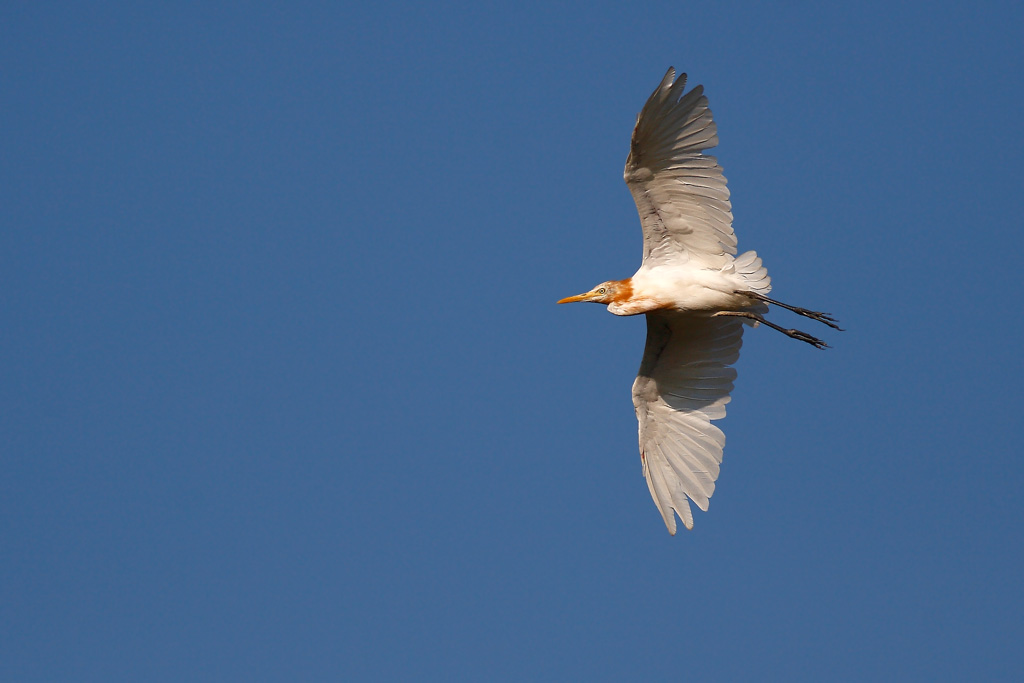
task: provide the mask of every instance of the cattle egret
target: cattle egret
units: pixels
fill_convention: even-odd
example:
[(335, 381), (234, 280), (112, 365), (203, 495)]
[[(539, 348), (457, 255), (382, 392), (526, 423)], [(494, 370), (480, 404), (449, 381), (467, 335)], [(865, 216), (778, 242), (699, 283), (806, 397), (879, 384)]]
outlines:
[(689, 500), (706, 512), (719, 472), (725, 437), (711, 421), (723, 418), (737, 372), (730, 366), (738, 359), (744, 324), (765, 325), (818, 348), (828, 348), (824, 341), (798, 330), (784, 328), (765, 319), (769, 303), (840, 330), (831, 315), (784, 304), (769, 298), (770, 278), (754, 250), (738, 255), (726, 180), (715, 158), (701, 152), (718, 145), (717, 131), (701, 85), (684, 94), (686, 74), (677, 79), (671, 67), (638, 115), (623, 176), (637, 205), (643, 232), (643, 258), (641, 268), (629, 279), (603, 282), (585, 293), (563, 299), (557, 303), (590, 302), (605, 304), (610, 312), (619, 316), (646, 314), (648, 338), (632, 394), (638, 425), (643, 476), (670, 534), (676, 534), (676, 513), (688, 530), (694, 526)]

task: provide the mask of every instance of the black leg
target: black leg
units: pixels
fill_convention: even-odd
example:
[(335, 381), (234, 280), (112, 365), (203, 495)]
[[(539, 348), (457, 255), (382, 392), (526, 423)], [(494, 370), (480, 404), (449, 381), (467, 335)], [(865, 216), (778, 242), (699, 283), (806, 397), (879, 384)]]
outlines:
[(746, 311), (721, 311), (714, 314), (716, 316), (726, 316), (741, 317), (754, 320), (780, 332), (791, 338), (806, 342), (820, 349), (829, 348), (828, 344), (819, 339), (799, 330), (793, 329), (787, 329), (768, 321), (764, 317), (757, 313)]
[(808, 318), (815, 320), (837, 330), (844, 331), (836, 323), (838, 322), (830, 315), (826, 313), (793, 306), (774, 300), (763, 295), (752, 291), (737, 291), (736, 293), (756, 299), (768, 304), (776, 305)]

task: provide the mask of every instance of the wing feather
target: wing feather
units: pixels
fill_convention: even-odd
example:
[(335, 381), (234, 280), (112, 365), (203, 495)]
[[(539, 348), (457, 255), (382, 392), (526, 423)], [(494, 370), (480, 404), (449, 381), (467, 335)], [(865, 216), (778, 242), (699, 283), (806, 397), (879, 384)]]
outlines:
[[(656, 500), (662, 500), (671, 501), (672, 499), (664, 473), (662, 469), (665, 464), (661, 461), (656, 461), (652, 464), (644, 460), (644, 474), (652, 497)], [(670, 504), (666, 506), (659, 506), (659, 510), (670, 533), (674, 535), (676, 530), (674, 506)]]
[(645, 265), (680, 263), (693, 259), (712, 267), (723, 267), (736, 252), (736, 240), (732, 227), (730, 196), (722, 170), (713, 156), (702, 155), (702, 151), (718, 145), (717, 130), (701, 85), (684, 94), (686, 75), (682, 73), (677, 80), (671, 67), (656, 90), (651, 95), (638, 115), (624, 172), (624, 177), (635, 201), (641, 219), (644, 238), (643, 260)]
[(665, 311), (647, 313), (648, 333), (644, 356), (633, 389), (633, 400), (639, 425), (639, 445), (649, 490), (671, 534), (676, 533), (675, 514), (679, 515), (688, 530), (694, 525), (689, 500), (706, 512), (720, 471), (725, 435), (710, 421), (723, 418), (736, 375), (730, 365), (738, 359), (744, 325), (738, 318), (705, 316)]

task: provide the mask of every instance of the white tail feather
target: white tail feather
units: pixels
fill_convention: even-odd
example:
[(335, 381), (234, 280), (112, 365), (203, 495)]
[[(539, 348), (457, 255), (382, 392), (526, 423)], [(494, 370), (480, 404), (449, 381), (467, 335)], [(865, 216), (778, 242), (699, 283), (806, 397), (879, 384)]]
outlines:
[(747, 251), (740, 255), (734, 260), (733, 265), (737, 273), (741, 275), (751, 290), (762, 294), (766, 294), (771, 291), (771, 279), (762, 264), (762, 260), (758, 257), (755, 251)]

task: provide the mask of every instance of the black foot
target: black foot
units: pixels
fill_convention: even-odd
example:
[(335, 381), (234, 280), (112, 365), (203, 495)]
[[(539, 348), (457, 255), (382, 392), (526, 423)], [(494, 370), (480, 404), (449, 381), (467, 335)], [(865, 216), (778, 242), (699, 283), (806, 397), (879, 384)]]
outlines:
[(830, 348), (828, 344), (821, 340), (811, 335), (796, 329), (782, 329), (781, 331), (789, 337), (808, 343), (819, 349), (823, 349)]
[(790, 310), (797, 314), (820, 322), (836, 330), (842, 331), (844, 330), (837, 325), (837, 320), (833, 318), (830, 314), (797, 307), (790, 308)]

